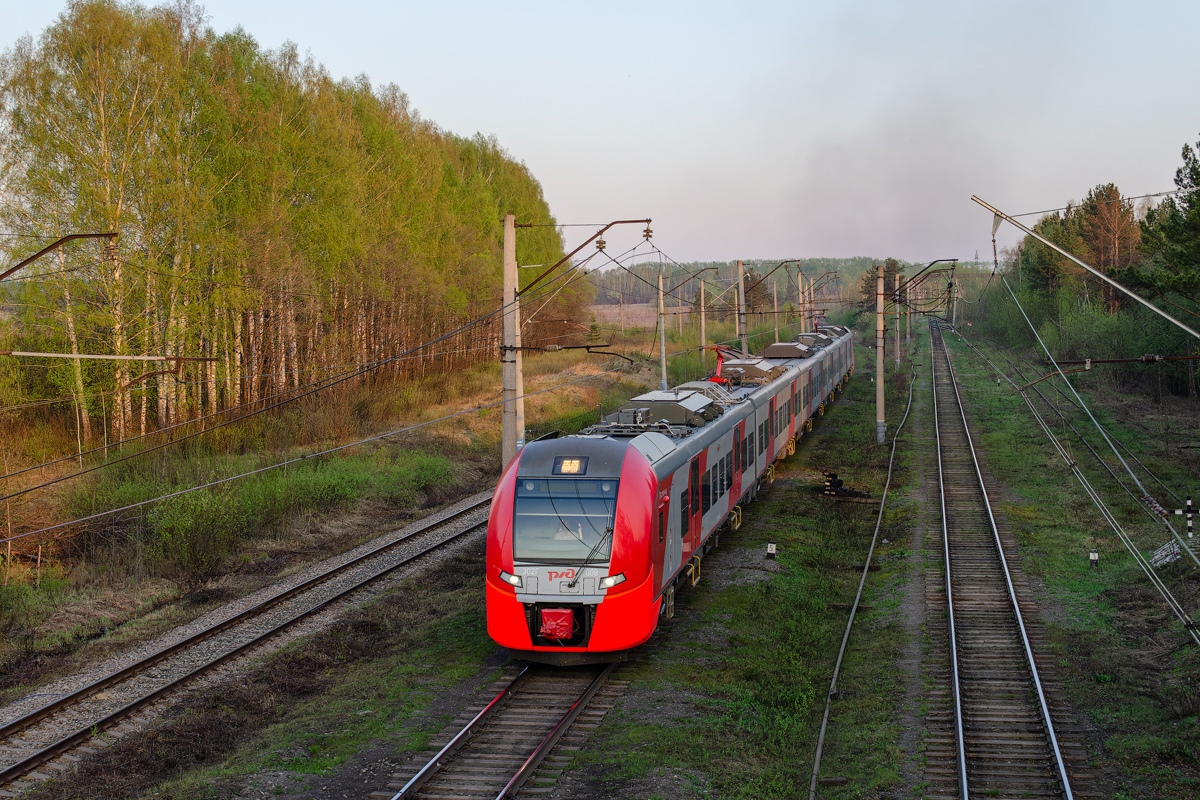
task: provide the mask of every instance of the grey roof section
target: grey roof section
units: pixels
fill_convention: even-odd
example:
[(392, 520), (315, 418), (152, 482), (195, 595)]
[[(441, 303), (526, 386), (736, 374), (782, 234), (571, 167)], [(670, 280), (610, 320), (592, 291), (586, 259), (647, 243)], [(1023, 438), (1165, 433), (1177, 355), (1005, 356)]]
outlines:
[(712, 401), (701, 393), (690, 390), (656, 390), (635, 397), (630, 400), (629, 404), (649, 402), (661, 402), (677, 404), (692, 412), (702, 412)]
[(675, 450), (677, 446), (667, 436), (656, 432), (647, 432), (632, 438), (628, 444), (643, 453), (652, 464), (657, 462)]
[(552, 475), (554, 457), (559, 456), (577, 456), (589, 458), (585, 478), (615, 478), (619, 477), (629, 442), (602, 436), (574, 436), (530, 442), (519, 451), (518, 477), (548, 477)]

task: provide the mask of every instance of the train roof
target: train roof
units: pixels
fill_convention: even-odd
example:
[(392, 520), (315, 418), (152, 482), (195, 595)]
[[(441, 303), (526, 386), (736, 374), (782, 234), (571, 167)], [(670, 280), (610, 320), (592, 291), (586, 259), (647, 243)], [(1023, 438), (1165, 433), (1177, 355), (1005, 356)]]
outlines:
[(678, 442), (719, 421), (729, 408), (772, 394), (773, 384), (794, 370), (801, 370), (824, 357), (833, 345), (850, 336), (850, 329), (842, 326), (821, 326), (816, 333), (800, 334), (795, 339), (770, 345), (763, 354), (747, 358), (724, 359), (722, 366), (722, 374), (734, 376), (740, 383), (721, 384), (708, 380), (690, 381), (672, 389), (650, 391), (632, 398), (598, 424), (585, 428), (578, 436), (624, 439), (643, 453), (653, 463), (675, 450)]

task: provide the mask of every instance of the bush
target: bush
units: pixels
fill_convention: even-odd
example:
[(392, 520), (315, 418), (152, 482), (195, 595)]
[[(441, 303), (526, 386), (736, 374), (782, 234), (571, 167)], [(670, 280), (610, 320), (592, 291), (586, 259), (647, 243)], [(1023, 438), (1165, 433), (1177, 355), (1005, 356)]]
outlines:
[(205, 490), (182, 495), (162, 501), (150, 512), (149, 519), (152, 535), (152, 546), (190, 582), (201, 582), (218, 574), (237, 541), (245, 531), (245, 521), (239, 503), (232, 502), (231, 492)]

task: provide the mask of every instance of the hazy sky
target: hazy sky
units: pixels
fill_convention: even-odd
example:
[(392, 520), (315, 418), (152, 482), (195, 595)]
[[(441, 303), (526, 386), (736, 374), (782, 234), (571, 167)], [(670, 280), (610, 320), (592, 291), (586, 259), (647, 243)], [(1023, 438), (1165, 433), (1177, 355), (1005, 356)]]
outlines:
[[(1011, 214), (1057, 207), (1110, 180), (1131, 196), (1170, 189), (1183, 143), (1200, 140), (1200, 88), (1194, 51), (1200, 16), (1198, 2), (776, 2), (425, 2), (210, 0), (205, 4), (216, 31), (242, 26), (268, 49), (290, 40), (339, 77), (367, 73), (375, 84), (399, 84), (423, 116), (458, 134), (491, 133), (538, 178), (560, 223), (651, 216), (657, 244), (676, 260), (862, 255), (911, 259), (990, 257), (990, 216), (968, 200), (975, 193)], [(60, 13), (61, 3), (0, 0), (0, 48), (24, 33), (37, 34)], [(1001, 245), (1018, 238), (1006, 225)], [(614, 234), (610, 250), (625, 243)]]

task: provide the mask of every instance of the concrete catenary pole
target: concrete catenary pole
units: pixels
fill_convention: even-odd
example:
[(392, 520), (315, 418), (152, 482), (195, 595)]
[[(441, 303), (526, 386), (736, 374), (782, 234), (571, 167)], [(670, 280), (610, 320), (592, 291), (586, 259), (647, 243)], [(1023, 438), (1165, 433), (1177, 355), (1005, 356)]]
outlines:
[(804, 292), (804, 329), (805, 333), (814, 331), (813, 319), (814, 321), (814, 303), (812, 279), (806, 278)]
[(895, 325), (896, 323), (894, 360), (897, 368), (901, 365), (901, 354), (900, 337), (902, 325), (901, 320), (900, 283), (901, 278), (898, 272), (894, 278), (895, 284)]
[(707, 343), (706, 334), (705, 293), (705, 283), (700, 279), (699, 294), (700, 345), (701, 348), (700, 353), (702, 373), (707, 374), (707, 351), (704, 349)]
[(744, 264), (742, 260), (737, 260), (738, 282), (738, 309), (737, 318), (738, 334), (740, 339), (742, 358), (749, 357), (748, 338), (746, 328), (746, 306), (745, 287)]
[(950, 290), (952, 294), (952, 317), (951, 322), (953, 327), (957, 325), (957, 314), (958, 298), (960, 293), (955, 275), (952, 272), (951, 286)]
[(664, 298), (663, 277), (660, 271), (658, 278), (658, 294), (660, 353), (661, 388), (664, 392), (668, 389), (665, 337), (665, 319)]
[(503, 250), (503, 313), (501, 358), (502, 362), (502, 458), (504, 467), (510, 463), (524, 443), (524, 422), (523, 381), (518, 284), (518, 270), (515, 248), (515, 215), (507, 214), (504, 219)]
[(885, 441), (886, 427), (884, 404), (884, 382), (885, 332), (884, 291), (884, 265), (879, 265), (877, 276), (877, 303), (876, 348), (877, 352), (876, 363), (876, 436), (878, 445)]
[(905, 341), (906, 345), (911, 343), (911, 329), (912, 307), (908, 293), (908, 281), (906, 278), (904, 284), (903, 296), (905, 304), (905, 320), (906, 326)]
[(775, 342), (779, 343), (779, 325), (777, 289), (777, 285), (772, 282), (774, 319), (775, 321), (774, 328)]

